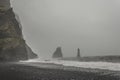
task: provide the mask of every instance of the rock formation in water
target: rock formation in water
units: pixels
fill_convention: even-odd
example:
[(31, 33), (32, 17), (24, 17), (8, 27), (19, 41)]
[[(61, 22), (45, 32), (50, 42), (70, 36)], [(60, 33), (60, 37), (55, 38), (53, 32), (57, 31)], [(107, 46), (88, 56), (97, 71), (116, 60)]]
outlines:
[(58, 47), (54, 53), (52, 57), (55, 58), (62, 58), (63, 56), (62, 52), (61, 47)]
[(82, 57), (80, 55), (80, 49), (78, 47), (77, 52), (77, 58), (78, 58)]
[(37, 58), (37, 55), (33, 53), (33, 52), (30, 48), (26, 43), (23, 37), (22, 33), (22, 29), (20, 24), (17, 20), (12, 8), (10, 6), (10, 0), (0, 0), (0, 61), (13, 61), (26, 60), (30, 58)]

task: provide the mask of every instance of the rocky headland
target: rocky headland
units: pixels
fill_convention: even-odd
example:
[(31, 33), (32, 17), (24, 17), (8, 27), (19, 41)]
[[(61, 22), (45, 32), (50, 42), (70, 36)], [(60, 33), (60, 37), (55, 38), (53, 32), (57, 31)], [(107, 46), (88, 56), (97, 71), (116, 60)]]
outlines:
[(22, 28), (21, 24), (17, 21), (16, 16), (13, 10), (10, 5), (10, 0), (0, 0), (0, 61), (13, 61), (26, 60), (32, 58), (37, 58), (37, 56), (26, 43), (26, 41), (24, 40), (22, 32)]

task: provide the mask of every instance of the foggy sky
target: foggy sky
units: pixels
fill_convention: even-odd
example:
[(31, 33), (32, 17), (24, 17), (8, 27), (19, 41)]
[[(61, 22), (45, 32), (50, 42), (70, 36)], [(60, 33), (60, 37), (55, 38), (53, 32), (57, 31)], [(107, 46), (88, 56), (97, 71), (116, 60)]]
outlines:
[(51, 57), (56, 48), (57, 47), (61, 45), (64, 56), (76, 56), (77, 54), (77, 48), (81, 48), (81, 55), (84, 56), (108, 55), (119, 55), (120, 53), (120, 4), (120, 0), (16, 0), (12, 1), (12, 3), (13, 8), (14, 6), (14, 11), (19, 15), (23, 29), (24, 36), (27, 42), (31, 47), (33, 51), (40, 55), (42, 57)]

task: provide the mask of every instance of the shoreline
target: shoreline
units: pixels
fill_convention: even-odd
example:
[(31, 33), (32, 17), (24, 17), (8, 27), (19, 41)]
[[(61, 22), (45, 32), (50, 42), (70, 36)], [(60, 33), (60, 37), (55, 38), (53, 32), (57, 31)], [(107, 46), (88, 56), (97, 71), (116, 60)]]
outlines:
[[(61, 67), (60, 64), (57, 68), (53, 68), (56, 67), (55, 65), (51, 64), (52, 65), (48, 64), (42, 64), (40, 63), (39, 65), (42, 65), (42, 67), (32, 66), (27, 64), (13, 63), (0, 63), (0, 80), (120, 80), (120, 72), (109, 71), (107, 70), (89, 69), (81, 68), (74, 70), (70, 70), (74, 68), (75, 67), (66, 67), (66, 69), (58, 68)], [(35, 64), (37, 64), (38, 65), (37, 63), (34, 63)], [(45, 66), (47, 67), (45, 68), (44, 65)], [(49, 67), (51, 68), (47, 68), (48, 67)], [(32, 63), (30, 63), (32, 64), (34, 64)], [(54, 67), (52, 67), (53, 65)]]
[(83, 68), (96, 69), (106, 70), (115, 71), (120, 71), (120, 64), (119, 63), (107, 62), (101, 62), (103, 61), (98, 62), (90, 61), (92, 62), (83, 61), (85, 62), (81, 61), (74, 61), (60, 60), (47, 60), (49, 61), (41, 60), (30, 60), (26, 61), (22, 61), (21, 63), (25, 64), (23, 63), (25, 63), (29, 65), (32, 63), (34, 63), (30, 66), (34, 66), (33, 65), (35, 62), (35, 66), (40, 66), (36, 64), (39, 63), (37, 64), (43, 63), (48, 64), (61, 65), (65, 67), (65, 66), (72, 67), (80, 68), (78, 67)]

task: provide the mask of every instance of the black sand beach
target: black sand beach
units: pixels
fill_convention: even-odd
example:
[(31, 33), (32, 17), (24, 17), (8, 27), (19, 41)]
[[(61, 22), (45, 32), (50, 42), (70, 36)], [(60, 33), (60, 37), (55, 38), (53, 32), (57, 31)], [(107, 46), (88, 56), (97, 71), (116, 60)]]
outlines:
[[(92, 70), (86, 69), (82, 70), (84, 69), (82, 69), (78, 71), (74, 70), (69, 70), (59, 69), (55, 68), (57, 69), (48, 68), (50, 69), (46, 68), (39, 68), (34, 66), (30, 66), (21, 64), (3, 63), (0, 63), (0, 80), (120, 80), (119, 75), (113, 75), (118, 73), (120, 72), (116, 72), (106, 71), (105, 72), (101, 70), (99, 70), (99, 73), (97, 69), (96, 73), (94, 69), (92, 73)], [(42, 65), (44, 65), (43, 63)], [(107, 72), (109, 73), (106, 73)]]

